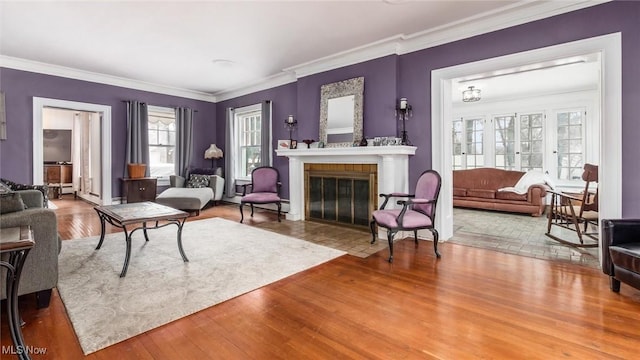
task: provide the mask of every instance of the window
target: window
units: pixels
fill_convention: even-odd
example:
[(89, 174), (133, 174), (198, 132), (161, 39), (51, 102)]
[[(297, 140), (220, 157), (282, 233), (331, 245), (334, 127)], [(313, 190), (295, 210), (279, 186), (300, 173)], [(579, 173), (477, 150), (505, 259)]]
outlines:
[(521, 171), (534, 170), (543, 171), (543, 142), (544, 138), (543, 133), (543, 129), (544, 113), (531, 113), (529, 114), (520, 114), (520, 150), (520, 165), (519, 167)]
[(469, 118), (461, 118), (453, 121), (452, 143), (453, 145), (453, 169), (468, 169), (481, 167), (485, 166), (484, 156), (484, 118), (480, 117), (473, 117)]
[(161, 180), (168, 181), (168, 177), (175, 174), (176, 128), (175, 110), (171, 108), (152, 106), (148, 106), (148, 130), (149, 150), (150, 176), (157, 177)]
[(267, 156), (267, 154), (262, 154), (261, 146), (262, 132), (266, 129), (262, 129), (262, 113), (260, 104), (250, 106), (234, 110), (233, 123), (235, 144), (234, 149), (234, 171), (236, 179), (246, 180), (250, 180), (252, 170), (262, 164), (263, 156)]
[(515, 142), (515, 115), (504, 115), (494, 117), (495, 161), (495, 167), (507, 170), (514, 170), (516, 167), (515, 159), (516, 155)]
[(584, 161), (583, 156), (584, 152), (583, 137), (583, 126), (584, 120), (583, 116), (584, 110), (571, 110), (569, 111), (558, 112), (556, 116), (557, 120), (557, 178), (563, 180), (580, 180), (583, 170)]

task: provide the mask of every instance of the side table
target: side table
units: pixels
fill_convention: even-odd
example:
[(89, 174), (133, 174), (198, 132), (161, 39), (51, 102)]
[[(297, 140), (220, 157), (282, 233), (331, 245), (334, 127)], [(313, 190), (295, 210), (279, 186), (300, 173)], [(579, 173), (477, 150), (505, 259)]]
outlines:
[(7, 268), (6, 281), (6, 290), (7, 316), (9, 323), (9, 327), (13, 343), (20, 359), (30, 359), (25, 346), (20, 324), (20, 318), (18, 308), (18, 288), (22, 269), (27, 256), (34, 244), (30, 228), (27, 226), (4, 228), (0, 233), (0, 254), (9, 253), (9, 261), (0, 261), (0, 266)]

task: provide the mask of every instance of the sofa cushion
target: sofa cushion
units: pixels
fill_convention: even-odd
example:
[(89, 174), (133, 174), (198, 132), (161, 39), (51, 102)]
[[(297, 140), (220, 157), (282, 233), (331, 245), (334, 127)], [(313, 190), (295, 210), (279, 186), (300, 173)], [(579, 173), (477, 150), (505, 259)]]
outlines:
[(24, 203), (21, 197), (20, 193), (14, 192), (0, 196), (0, 214), (12, 213), (13, 212), (22, 211), (26, 208)]
[(186, 186), (188, 188), (201, 188), (208, 187), (209, 183), (209, 175), (195, 174), (191, 174), (189, 178), (189, 180)]
[(467, 196), (470, 197), (476, 197), (481, 198), (494, 199), (496, 191), (495, 190), (475, 189), (468, 189), (467, 192)]
[(519, 194), (515, 192), (509, 191), (500, 191), (496, 192), (495, 197), (496, 199), (507, 200), (514, 200), (518, 201), (519, 200), (523, 201), (527, 201), (527, 194)]
[(609, 246), (609, 252), (611, 257), (612, 263), (619, 267), (621, 267), (633, 272), (640, 274), (640, 243), (627, 243), (614, 246)]
[(462, 197), (467, 196), (467, 190), (462, 188), (453, 188), (453, 196), (455, 196)]
[(157, 203), (182, 210), (187, 210), (189, 211), (202, 209), (214, 196), (213, 189), (206, 187), (204, 188), (169, 188), (163, 191), (156, 199)]

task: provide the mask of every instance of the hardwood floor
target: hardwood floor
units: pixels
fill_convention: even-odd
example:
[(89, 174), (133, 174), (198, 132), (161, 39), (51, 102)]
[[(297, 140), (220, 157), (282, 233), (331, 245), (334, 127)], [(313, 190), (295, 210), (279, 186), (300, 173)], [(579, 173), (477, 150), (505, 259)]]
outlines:
[[(518, 359), (636, 359), (640, 340), (640, 291), (623, 285), (619, 294), (609, 291), (607, 277), (599, 270), (579, 265), (523, 257), (449, 243), (440, 245), (442, 259), (436, 260), (430, 243), (415, 244), (408, 239), (397, 242), (393, 264), (387, 263), (387, 248), (365, 259), (347, 255), (86, 356), (82, 352), (62, 302), (55, 290), (49, 309), (35, 310), (35, 298), (22, 297), (20, 307), (25, 326), (23, 332), (27, 345), (46, 349), (46, 355), (34, 355), (34, 359), (326, 359), (342, 358), (365, 359), (465, 359), (469, 358)], [(91, 206), (80, 201), (58, 201), (59, 231), (63, 239), (80, 238), (99, 234), (99, 222)], [(237, 205), (210, 207), (188, 221), (216, 216), (239, 221)], [(258, 211), (246, 224), (257, 224), (275, 220), (275, 213)], [(3, 350), (11, 345), (3, 307), (1, 343)]]

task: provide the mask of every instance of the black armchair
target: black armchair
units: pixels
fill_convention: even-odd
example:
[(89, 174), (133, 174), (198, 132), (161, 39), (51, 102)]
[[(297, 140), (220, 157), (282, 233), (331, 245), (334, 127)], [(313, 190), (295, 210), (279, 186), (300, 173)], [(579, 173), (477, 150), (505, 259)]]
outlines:
[(620, 288), (620, 283), (623, 282), (637, 289), (640, 289), (640, 219), (622, 219), (608, 220), (602, 220), (604, 241), (602, 270), (606, 274), (610, 276), (610, 287), (612, 291), (619, 292)]

